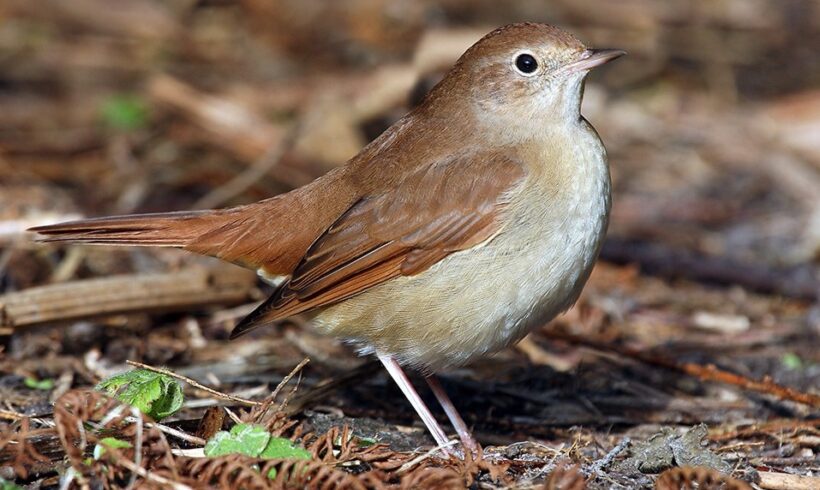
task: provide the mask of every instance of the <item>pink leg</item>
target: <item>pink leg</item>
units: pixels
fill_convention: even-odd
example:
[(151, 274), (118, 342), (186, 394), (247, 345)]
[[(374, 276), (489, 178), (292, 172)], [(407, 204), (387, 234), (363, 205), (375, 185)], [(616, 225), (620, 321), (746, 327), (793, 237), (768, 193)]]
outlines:
[(449, 419), (458, 434), (464, 448), (470, 451), (474, 454), (478, 454), (479, 446), (472, 436), (470, 431), (436, 377), (431, 375), (425, 378), (427, 382)]
[(382, 362), (386, 369), (418, 414), (438, 445), (441, 446), (448, 444), (448, 439), (444, 432), (414, 388), (398, 363), (391, 357), (387, 355), (378, 354), (378, 358)]

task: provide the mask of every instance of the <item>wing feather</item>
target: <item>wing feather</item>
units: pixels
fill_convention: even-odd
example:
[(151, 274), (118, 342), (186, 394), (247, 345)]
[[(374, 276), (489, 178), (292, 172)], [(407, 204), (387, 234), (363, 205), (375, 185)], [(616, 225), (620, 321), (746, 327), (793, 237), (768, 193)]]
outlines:
[(498, 233), (502, 226), (502, 211), (525, 174), (525, 169), (520, 163), (501, 154), (474, 154), (431, 164), (409, 175), (397, 185), (379, 194), (363, 197), (338, 218), (310, 247), (291, 276), (271, 297), (238, 325), (232, 334), (233, 338), (257, 326), (315, 308), (327, 306), (355, 295), (394, 277), (419, 274), (454, 252), (476, 246)]

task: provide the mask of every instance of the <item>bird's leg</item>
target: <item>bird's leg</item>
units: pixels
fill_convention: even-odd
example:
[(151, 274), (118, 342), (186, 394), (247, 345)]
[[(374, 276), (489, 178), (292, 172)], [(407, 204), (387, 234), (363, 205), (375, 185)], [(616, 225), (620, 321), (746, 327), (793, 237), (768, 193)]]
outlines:
[(378, 358), (382, 362), (386, 369), (420, 417), (427, 428), (439, 446), (448, 445), (448, 439), (443, 430), (414, 388), (399, 364), (389, 355), (378, 354)]
[(474, 455), (478, 454), (479, 446), (473, 437), (471, 432), (441, 385), (439, 380), (435, 376), (431, 375), (426, 377), (426, 381), (442, 407), (459, 436), (465, 451), (471, 451)]

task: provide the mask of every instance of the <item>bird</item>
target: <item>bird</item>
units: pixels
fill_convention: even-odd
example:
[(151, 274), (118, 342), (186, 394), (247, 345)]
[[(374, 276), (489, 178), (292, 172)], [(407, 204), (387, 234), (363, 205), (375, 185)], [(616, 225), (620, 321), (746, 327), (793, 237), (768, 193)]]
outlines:
[(254, 270), (275, 288), (270, 297), (235, 326), (230, 338), (304, 312), (320, 331), (354, 344), (362, 355), (376, 355), (440, 447), (448, 446), (448, 437), (405, 373), (408, 368), (422, 374), (455, 430), (465, 452), (481, 449), (435, 374), (470, 363), (515, 343), (574, 304), (590, 274), (605, 236), (611, 205), (611, 183), (606, 151), (598, 133), (581, 114), (584, 83), (589, 71), (626, 53), (616, 49), (591, 49), (565, 30), (542, 23), (515, 23), (495, 29), (466, 50), (442, 80), (415, 107), (343, 165), (294, 190), (254, 203), (225, 209), (160, 213), (94, 218), (32, 228), (41, 241), (133, 246), (174, 247), (218, 258)]

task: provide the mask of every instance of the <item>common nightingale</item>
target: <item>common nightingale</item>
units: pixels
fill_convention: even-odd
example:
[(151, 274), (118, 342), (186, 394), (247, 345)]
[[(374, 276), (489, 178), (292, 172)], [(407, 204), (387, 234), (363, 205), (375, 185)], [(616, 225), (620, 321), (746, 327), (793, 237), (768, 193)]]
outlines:
[(584, 81), (589, 70), (625, 54), (621, 51), (588, 49), (572, 35), (548, 24), (520, 23), (497, 28), (470, 47), (423, 101), (346, 163), (302, 187), (257, 203), (219, 210), (106, 217), (32, 228), (48, 241), (71, 241), (95, 244), (175, 247), (216, 257), (253, 269), (276, 288), (271, 297), (237, 325), (231, 337), (299, 313), (309, 312), (319, 330), (356, 344), (362, 354), (375, 354), (405, 394), (439, 445), (447, 444), (446, 435), (407, 378), (401, 367), (417, 369), (424, 375), (467, 450), (477, 451), (478, 445), (433, 373), (461, 365), (513, 344), (575, 303), (592, 269), (606, 231), (610, 207), (610, 179), (605, 149), (595, 130), (580, 114)]

